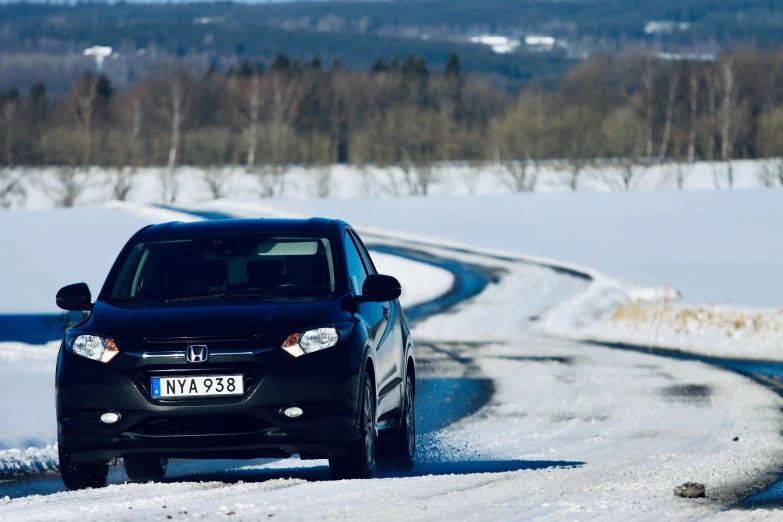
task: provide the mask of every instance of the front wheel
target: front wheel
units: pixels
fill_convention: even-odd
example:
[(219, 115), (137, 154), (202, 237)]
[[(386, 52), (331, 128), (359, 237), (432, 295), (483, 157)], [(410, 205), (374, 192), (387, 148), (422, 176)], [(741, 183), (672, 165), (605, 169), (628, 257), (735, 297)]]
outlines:
[(124, 458), (124, 464), (126, 473), (131, 481), (136, 482), (160, 481), (165, 476), (168, 460), (164, 459), (147, 456), (141, 456), (128, 456)]
[(377, 434), (376, 423), (376, 405), (374, 389), (369, 374), (364, 374), (359, 412), (360, 416), (359, 421), (361, 435), (360, 439), (349, 444), (345, 456), (329, 459), (329, 465), (332, 476), (337, 479), (360, 479), (369, 478), (375, 470), (375, 454)]
[(108, 475), (108, 463), (102, 462), (73, 463), (67, 453), (59, 451), (59, 460), (61, 476), (65, 487), (69, 490), (76, 490), (88, 488), (100, 488), (106, 486)]
[(410, 470), (415, 466), (416, 460), (416, 424), (415, 407), (413, 383), (411, 377), (407, 375), (403, 399), (402, 415), (401, 419), (400, 428), (398, 432), (385, 448), (384, 455), (382, 462), (389, 467), (404, 470)]

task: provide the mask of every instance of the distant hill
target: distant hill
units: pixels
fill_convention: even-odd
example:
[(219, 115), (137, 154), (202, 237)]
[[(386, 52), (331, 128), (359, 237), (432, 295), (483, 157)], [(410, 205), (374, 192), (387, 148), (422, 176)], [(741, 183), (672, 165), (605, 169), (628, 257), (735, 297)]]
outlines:
[[(85, 47), (99, 44), (113, 47), (121, 64), (106, 62), (118, 84), (131, 82), (140, 75), (148, 74), (159, 60), (169, 57), (187, 58), (200, 67), (227, 67), (245, 58), (268, 64), (278, 50), (303, 61), (317, 55), (327, 65), (337, 58), (345, 67), (367, 69), (376, 58), (403, 57), (411, 52), (424, 57), (432, 68), (441, 68), (452, 51), (460, 53), (465, 71), (490, 75), (512, 86), (534, 79), (546, 84), (552, 81), (574, 61), (595, 53), (647, 48), (676, 55), (715, 56), (727, 47), (749, 46), (771, 47), (783, 43), (783, 0), (651, 0), (633, 3), (617, 0), (466, 0), (288, 1), (266, 0), (257, 3), (199, 2), (163, 3), (82, 3), (71, 5), (28, 3), (0, 4), (0, 54), (0, 84), (36, 77), (35, 67), (48, 71), (84, 68), (80, 54)], [(486, 34), (508, 38), (505, 55), (470, 40)], [(540, 35), (548, 38), (552, 45), (538, 45)], [(68, 64), (56, 62), (69, 55)]]

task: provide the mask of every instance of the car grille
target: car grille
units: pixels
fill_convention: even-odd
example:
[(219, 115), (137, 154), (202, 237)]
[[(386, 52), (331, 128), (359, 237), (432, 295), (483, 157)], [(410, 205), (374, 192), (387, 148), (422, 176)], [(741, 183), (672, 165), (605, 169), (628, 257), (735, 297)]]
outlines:
[(180, 338), (149, 338), (145, 339), (146, 343), (152, 345), (173, 345), (184, 350), (188, 345), (199, 344), (207, 344), (215, 348), (224, 347), (232, 348), (239, 344), (244, 344), (253, 341), (258, 341), (259, 335), (252, 337), (237, 337), (233, 338), (225, 337)]
[(252, 433), (261, 431), (269, 426), (263, 420), (247, 415), (223, 416), (183, 416), (159, 418), (148, 420), (138, 425), (130, 431), (138, 434), (155, 436), (178, 435), (207, 435), (230, 434)]

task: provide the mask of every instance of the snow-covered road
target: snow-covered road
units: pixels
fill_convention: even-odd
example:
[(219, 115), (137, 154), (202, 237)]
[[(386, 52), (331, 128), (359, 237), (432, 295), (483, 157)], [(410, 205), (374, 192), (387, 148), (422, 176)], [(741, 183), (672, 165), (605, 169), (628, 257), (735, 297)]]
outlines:
[[(237, 520), (280, 519), (420, 520), (533, 518), (550, 519), (640, 519), (697, 518), (714, 515), (743, 496), (760, 472), (779, 459), (779, 409), (783, 402), (767, 390), (739, 376), (702, 365), (533, 337), (504, 344), (437, 343), (421, 350), (420, 361), (428, 379), (469, 378), (490, 379), (495, 389), (487, 404), (471, 416), (424, 438), (422, 462), (410, 476), (383, 476), (365, 481), (333, 481), (324, 462), (268, 461), (253, 463), (219, 462), (198, 466), (180, 465), (164, 484), (124, 484), (124, 473), (115, 470), (108, 489), (64, 493), (58, 476), (0, 485), (0, 494), (17, 497), (0, 501), (0, 517), (4, 520), (89, 520), (220, 519), (231, 513)], [(686, 500), (672, 496), (672, 487), (693, 479), (708, 484), (708, 499)], [(733, 513), (737, 520), (746, 518), (747, 511)]]

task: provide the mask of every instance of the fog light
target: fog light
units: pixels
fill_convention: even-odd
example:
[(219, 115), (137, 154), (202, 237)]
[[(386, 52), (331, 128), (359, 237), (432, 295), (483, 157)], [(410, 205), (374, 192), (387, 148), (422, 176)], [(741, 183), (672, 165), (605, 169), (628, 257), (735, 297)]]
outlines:
[(104, 423), (109, 424), (113, 424), (119, 421), (120, 419), (120, 415), (116, 413), (112, 412), (108, 412), (101, 415), (100, 420)]
[(283, 411), (284, 415), (290, 418), (295, 418), (299, 417), (303, 414), (303, 410), (301, 408), (297, 407), (290, 407), (288, 408)]

